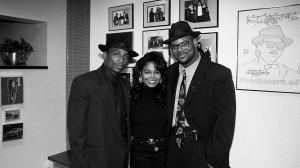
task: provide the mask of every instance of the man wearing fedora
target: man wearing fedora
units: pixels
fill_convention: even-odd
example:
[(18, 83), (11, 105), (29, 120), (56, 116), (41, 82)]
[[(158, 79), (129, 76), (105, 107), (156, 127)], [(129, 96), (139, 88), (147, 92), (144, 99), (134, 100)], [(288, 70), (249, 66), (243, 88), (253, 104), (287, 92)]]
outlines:
[(239, 70), (241, 73), (240, 77), (245, 77), (250, 79), (255, 78), (280, 81), (294, 79), (300, 79), (300, 74), (296, 71), (281, 63), (280, 63), (279, 59), (283, 54), (285, 48), (293, 44), (293, 40), (289, 38), (285, 37), (280, 25), (274, 25), (270, 26), (264, 28), (259, 31), (259, 36), (255, 36), (252, 40), (252, 44), (256, 47), (255, 53), (255, 58), (244, 64), (243, 64)]
[(126, 38), (108, 38), (105, 46), (101, 44), (97, 47), (103, 52), (104, 58), (103, 65), (96, 70), (86, 73), (75, 78), (72, 84), (68, 105), (67, 123), (73, 168), (128, 168), (128, 145), (129, 139), (128, 126), (128, 122), (127, 118), (129, 110), (129, 82), (124, 78), (120, 74), (132, 57), (138, 56), (138, 54), (130, 49)]
[(168, 100), (167, 104), (169, 111), (169, 115), (170, 137), (169, 141), (168, 164), (168, 168), (229, 168), (229, 154), (233, 138), (235, 123), (236, 104), (235, 99), (235, 90), (230, 69), (218, 64), (202, 58), (202, 56), (197, 49), (197, 44), (200, 33), (199, 31), (193, 31), (187, 22), (179, 21), (171, 25), (169, 39), (163, 42), (169, 45), (170, 51), (177, 61), (168, 68)]

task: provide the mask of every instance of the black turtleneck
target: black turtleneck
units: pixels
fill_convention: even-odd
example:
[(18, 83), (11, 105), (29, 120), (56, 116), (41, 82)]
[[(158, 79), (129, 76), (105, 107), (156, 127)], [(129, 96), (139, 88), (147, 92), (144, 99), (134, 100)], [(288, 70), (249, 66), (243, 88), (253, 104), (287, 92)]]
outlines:
[(142, 93), (140, 97), (138, 97), (136, 101), (131, 101), (131, 113), (130, 111), (131, 124), (132, 136), (142, 138), (163, 138), (167, 137), (167, 127), (166, 129), (167, 123), (167, 110), (166, 106), (161, 104), (155, 100), (155, 96), (158, 92), (158, 88), (150, 88), (146, 86), (144, 86), (142, 90)]

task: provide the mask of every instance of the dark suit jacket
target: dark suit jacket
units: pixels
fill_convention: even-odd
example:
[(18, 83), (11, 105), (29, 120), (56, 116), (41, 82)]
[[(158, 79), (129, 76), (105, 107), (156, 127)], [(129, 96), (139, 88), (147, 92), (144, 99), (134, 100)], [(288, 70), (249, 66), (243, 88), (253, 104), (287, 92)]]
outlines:
[[(121, 129), (120, 122), (117, 118), (114, 94), (111, 84), (104, 74), (101, 66), (99, 69), (87, 73), (75, 78), (72, 84), (68, 107), (67, 125), (72, 157), (73, 167), (80, 168), (121, 168), (127, 159), (126, 155), (128, 151), (128, 137), (121, 136)], [(121, 84), (125, 94), (127, 112), (129, 112), (129, 83), (125, 79), (121, 79)]]
[[(235, 101), (235, 90), (230, 69), (216, 63), (201, 59), (201, 60), (196, 70), (188, 90), (184, 107), (185, 116), (189, 124), (197, 129), (200, 135), (201, 141), (205, 147), (203, 155), (205, 155), (207, 162), (215, 168), (225, 168), (229, 167), (229, 153), (233, 138), (235, 123), (236, 104)], [(179, 73), (178, 68), (179, 64), (175, 63), (168, 68), (168, 93), (170, 98), (168, 102), (169, 114), (169, 121), (170, 127), (172, 122), (174, 104), (178, 77)]]

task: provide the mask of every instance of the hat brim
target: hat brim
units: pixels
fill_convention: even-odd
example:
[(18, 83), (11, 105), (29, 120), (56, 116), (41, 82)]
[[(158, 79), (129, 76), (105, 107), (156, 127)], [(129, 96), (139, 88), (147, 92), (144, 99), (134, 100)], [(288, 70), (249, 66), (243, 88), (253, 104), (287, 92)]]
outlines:
[(255, 37), (254, 37), (252, 41), (253, 45), (257, 46), (259, 42), (264, 41), (264, 39), (269, 38), (279, 38), (281, 39), (284, 44), (285, 42), (285, 47), (286, 47), (290, 46), (293, 42), (293, 40), (289, 38), (284, 38), (276, 36), (272, 37), (274, 36), (257, 36)]
[(195, 38), (199, 36), (201, 33), (200, 31), (195, 31), (193, 32), (192, 32), (188, 34), (183, 34), (183, 35), (171, 38), (168, 39), (163, 42), (165, 44), (170, 45), (171, 42), (181, 38), (187, 36), (191, 35), (192, 36)]
[(106, 52), (110, 49), (108, 48), (115, 48), (122, 49), (129, 52), (129, 55), (132, 57), (137, 57), (139, 54), (134, 51), (127, 48), (119, 47), (111, 47), (106, 45), (100, 44), (99, 43), (98, 47), (102, 52)]

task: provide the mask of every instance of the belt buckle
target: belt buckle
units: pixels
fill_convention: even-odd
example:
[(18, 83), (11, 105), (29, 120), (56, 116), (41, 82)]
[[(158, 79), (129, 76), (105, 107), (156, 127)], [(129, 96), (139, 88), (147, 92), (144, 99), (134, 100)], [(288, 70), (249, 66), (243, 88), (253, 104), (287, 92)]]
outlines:
[(156, 145), (154, 148), (154, 152), (157, 152), (159, 149)]
[(155, 140), (150, 138), (147, 140), (148, 143), (152, 145), (155, 144)]

